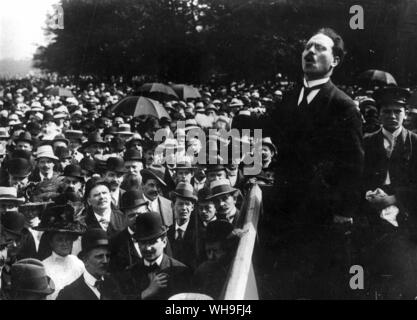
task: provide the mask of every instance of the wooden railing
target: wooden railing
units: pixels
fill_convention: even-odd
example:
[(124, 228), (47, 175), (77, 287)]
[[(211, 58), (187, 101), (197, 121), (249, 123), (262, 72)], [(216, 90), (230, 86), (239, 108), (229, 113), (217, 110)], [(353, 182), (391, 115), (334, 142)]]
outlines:
[(257, 300), (259, 297), (252, 262), (252, 258), (257, 232), (257, 227), (262, 205), (262, 192), (259, 186), (255, 184), (251, 188), (246, 201), (244, 208), (246, 214), (243, 229), (245, 232), (241, 238), (237, 249), (235, 257), (232, 263), (231, 268), (227, 282), (225, 286), (224, 296), (224, 300)]

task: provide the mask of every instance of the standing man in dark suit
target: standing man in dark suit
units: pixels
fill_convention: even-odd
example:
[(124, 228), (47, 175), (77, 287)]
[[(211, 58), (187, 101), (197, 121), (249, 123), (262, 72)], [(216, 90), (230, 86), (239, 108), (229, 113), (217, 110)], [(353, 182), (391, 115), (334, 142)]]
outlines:
[(108, 273), (110, 255), (109, 246), (109, 241), (106, 232), (101, 229), (90, 229), (82, 236), (82, 250), (79, 255), (83, 261), (86, 269), (83, 275), (72, 283), (62, 289), (58, 295), (57, 300), (122, 300), (123, 298), (120, 292), (118, 284)]
[(133, 236), (137, 225), (135, 224), (137, 216), (148, 211), (148, 202), (143, 199), (141, 192), (134, 190), (129, 190), (122, 195), (121, 202), (121, 209), (126, 217), (128, 227), (110, 240), (111, 257), (110, 266), (112, 272), (120, 272), (138, 262), (142, 257), (136, 238)]
[(365, 153), (365, 166), (363, 182), (363, 199), (367, 191), (366, 202), (363, 211), (367, 213), (372, 229), (372, 249), (364, 251), (363, 266), (368, 269), (372, 277), (368, 282), (373, 284), (382, 299), (400, 299), (410, 280), (409, 275), (415, 273), (409, 268), (413, 263), (415, 246), (409, 237), (415, 235), (416, 225), (417, 227), (415, 209), (410, 204), (415, 195), (411, 194), (417, 189), (417, 135), (402, 126), (406, 116), (406, 101), (410, 94), (406, 89), (395, 87), (381, 89), (375, 93), (376, 100), (382, 126), (378, 131), (365, 137), (364, 141)]
[(162, 189), (167, 186), (164, 180), (164, 175), (165, 169), (161, 166), (155, 166), (157, 165), (141, 170), (142, 180), (142, 184), (143, 196), (144, 200), (149, 202), (148, 206), (150, 211), (152, 211), (160, 213), (162, 221), (165, 226), (170, 227), (173, 223), (173, 214), (172, 210), (171, 201), (166, 198), (162, 196)]
[(143, 257), (139, 262), (121, 274), (119, 279), (122, 292), (128, 299), (161, 300), (165, 300), (178, 293), (190, 291), (191, 281), (191, 272), (189, 268), (177, 260), (166, 255), (164, 251), (167, 244), (167, 227), (162, 223), (160, 214), (156, 212), (148, 212), (138, 216), (136, 220), (136, 227), (135, 236), (139, 244), (139, 247)]
[[(278, 126), (274, 128), (275, 141), (281, 151), (278, 168), (280, 179), (276, 180), (277, 192), (277, 212), (283, 218), (275, 233), (286, 239), (294, 247), (288, 250), (293, 265), (284, 257), (285, 263), (291, 274), (285, 278), (290, 279), (303, 274), (295, 283), (301, 291), (290, 293), (298, 297), (324, 298), (329, 295), (330, 289), (334, 282), (327, 271), (327, 265), (336, 265), (332, 259), (345, 247), (337, 248), (333, 230), (336, 224), (350, 224), (358, 205), (360, 196), (359, 187), (363, 166), (363, 157), (361, 118), (358, 110), (352, 99), (334, 85), (330, 79), (335, 68), (341, 64), (344, 56), (344, 44), (342, 39), (333, 29), (323, 28), (313, 35), (306, 44), (302, 54), (303, 84), (285, 98), (273, 118)], [(306, 269), (301, 272), (296, 270), (302, 267)], [(309, 285), (304, 281), (309, 279)]]
[(111, 199), (113, 207), (120, 209), (120, 201), (123, 194), (126, 191), (120, 188), (125, 174), (127, 173), (127, 169), (125, 168), (125, 164), (123, 159), (118, 157), (109, 157), (106, 162), (106, 168), (103, 178), (108, 182), (110, 189)]
[(203, 254), (204, 248), (202, 244), (201, 239), (197, 239), (198, 235), (197, 230), (198, 219), (194, 210), (194, 207), (197, 201), (193, 186), (187, 182), (180, 182), (173, 193), (173, 209), (175, 222), (169, 229), (167, 234), (172, 250), (172, 257), (182, 262), (193, 269), (197, 267), (199, 260)]

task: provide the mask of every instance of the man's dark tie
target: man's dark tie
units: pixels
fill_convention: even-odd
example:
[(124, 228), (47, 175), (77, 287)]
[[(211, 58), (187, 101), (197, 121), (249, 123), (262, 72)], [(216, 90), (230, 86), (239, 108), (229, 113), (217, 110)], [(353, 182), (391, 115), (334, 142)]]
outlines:
[(96, 284), (94, 285), (99, 292), (100, 292), (101, 298), (102, 300), (103, 296), (103, 292), (104, 280), (98, 280), (94, 283)]
[(319, 89), (325, 84), (320, 84), (322, 85), (318, 85), (310, 87), (302, 87), (304, 88), (303, 97), (301, 103), (299, 105), (300, 108), (304, 108), (308, 106), (308, 102), (307, 99), (308, 95), (314, 90)]
[(150, 266), (145, 266), (145, 269), (147, 273), (155, 272), (159, 270), (159, 266), (155, 263)]

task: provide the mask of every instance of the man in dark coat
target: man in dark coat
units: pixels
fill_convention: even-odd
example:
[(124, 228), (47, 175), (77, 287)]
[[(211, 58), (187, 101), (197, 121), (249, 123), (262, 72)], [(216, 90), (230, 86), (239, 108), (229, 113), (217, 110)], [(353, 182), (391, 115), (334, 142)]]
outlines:
[(169, 229), (167, 235), (172, 251), (172, 257), (182, 262), (193, 269), (197, 267), (203, 253), (202, 239), (197, 239), (198, 235), (197, 228), (197, 213), (193, 210), (198, 197), (195, 195), (193, 186), (187, 182), (180, 182), (173, 193), (173, 209), (175, 222)]
[(400, 88), (384, 88), (375, 93), (382, 126), (380, 130), (364, 138), (365, 156), (365, 167), (363, 181), (363, 196), (365, 200), (365, 192), (368, 192), (363, 210), (368, 216), (373, 232), (371, 246), (365, 247), (363, 263), (371, 273), (372, 281), (367, 281), (378, 289), (384, 287), (390, 290), (379, 289), (382, 298), (396, 299), (401, 298), (403, 289), (408, 280), (407, 274), (411, 273), (409, 267), (412, 263), (414, 246), (411, 238), (417, 225), (415, 211), (409, 204), (410, 193), (417, 188), (417, 135), (403, 127), (406, 111), (406, 100), (410, 95), (407, 90)]
[(111, 255), (110, 268), (112, 272), (122, 272), (127, 268), (140, 261), (142, 257), (137, 241), (134, 235), (136, 224), (135, 224), (137, 216), (148, 211), (148, 202), (143, 199), (141, 192), (134, 190), (129, 190), (122, 195), (121, 200), (121, 209), (124, 213), (128, 224), (127, 228), (110, 240)]
[[(295, 293), (295, 297), (325, 298), (329, 295), (329, 287), (335, 285), (327, 270), (327, 265), (337, 265), (332, 260), (337, 250), (333, 232), (328, 232), (334, 227), (334, 223), (348, 224), (358, 207), (360, 193), (358, 188), (363, 168), (363, 156), (361, 118), (358, 110), (352, 99), (334, 85), (330, 79), (334, 69), (341, 63), (344, 56), (344, 46), (342, 38), (331, 29), (325, 28), (320, 30), (307, 42), (302, 55), (302, 66), (304, 75), (303, 84), (288, 94), (273, 116), (275, 141), (281, 151), (277, 168), (280, 178), (276, 180), (277, 207), (274, 211), (282, 217), (274, 234), (280, 234), (284, 242), (294, 245), (293, 251), (300, 254), (289, 254), (293, 260), (293, 265), (285, 258), (291, 276), (282, 276), (288, 279), (301, 275), (296, 270), (301, 267), (305, 268), (302, 277), (295, 282), (301, 287), (301, 293)], [(311, 280), (310, 292), (306, 287), (306, 279)], [(328, 281), (326, 286), (322, 280)]]
[(120, 300), (124, 299), (120, 292), (118, 284), (114, 278), (108, 275), (108, 271), (110, 255), (108, 237), (105, 231), (101, 229), (90, 229), (82, 236), (82, 250), (79, 255), (84, 262), (86, 270), (83, 275), (72, 283), (62, 289), (58, 295), (57, 300)]
[(138, 242), (143, 258), (129, 269), (119, 275), (119, 279), (123, 294), (129, 299), (160, 300), (165, 300), (178, 293), (187, 292), (190, 290), (191, 271), (187, 266), (177, 260), (170, 257), (163, 252), (167, 244), (167, 236), (166, 238), (167, 227), (162, 223), (160, 215), (156, 212), (148, 212), (138, 216), (136, 222), (136, 227), (135, 236)]

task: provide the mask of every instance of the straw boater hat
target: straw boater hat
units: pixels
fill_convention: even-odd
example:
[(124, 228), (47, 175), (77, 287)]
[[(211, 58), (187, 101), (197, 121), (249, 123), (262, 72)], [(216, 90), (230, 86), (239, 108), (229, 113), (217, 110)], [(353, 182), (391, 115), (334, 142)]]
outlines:
[(4, 201), (13, 202), (20, 204), (20, 203), (24, 203), (25, 201), (24, 197), (17, 198), (17, 189), (13, 187), (0, 187), (0, 202)]

